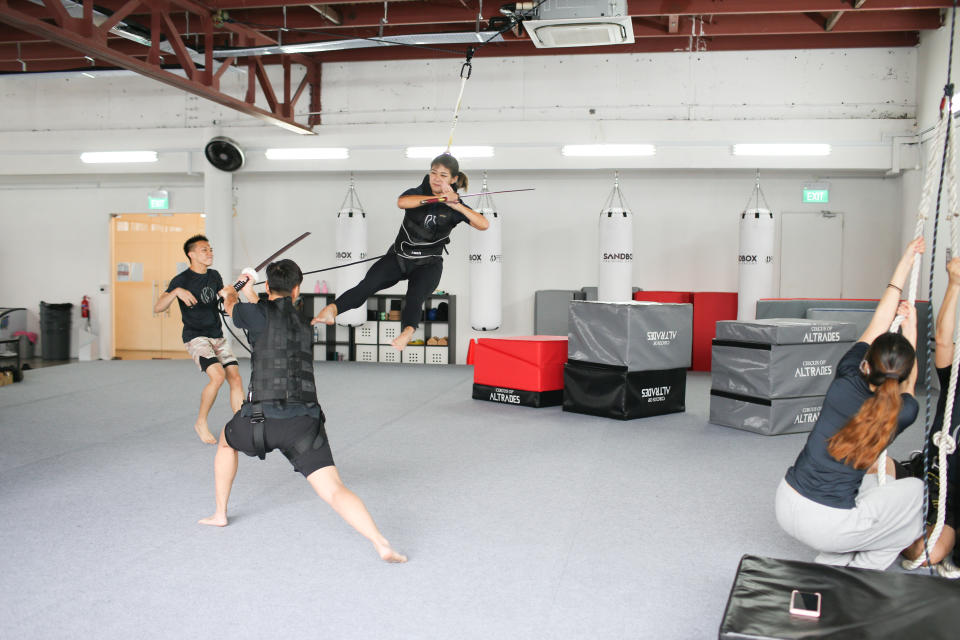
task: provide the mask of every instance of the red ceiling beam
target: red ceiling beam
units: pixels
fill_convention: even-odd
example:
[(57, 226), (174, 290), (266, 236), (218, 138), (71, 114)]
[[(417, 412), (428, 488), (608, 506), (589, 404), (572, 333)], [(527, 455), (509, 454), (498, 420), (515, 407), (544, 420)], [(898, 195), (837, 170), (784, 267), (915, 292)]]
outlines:
[[(460, 5), (452, 6), (427, 6), (419, 1), (389, 6), (386, 26), (417, 25), (441, 25), (461, 24), (473, 29), (476, 23), (477, 11), (466, 9)], [(384, 14), (382, 5), (365, 5), (354, 7), (347, 5), (340, 5), (341, 24), (335, 25), (315, 11), (308, 7), (296, 6), (288, 7), (286, 21), (287, 27), (308, 28), (321, 28), (336, 30), (360, 27), (378, 27)], [(265, 7), (254, 9), (229, 11), (230, 18), (244, 22), (275, 25), (279, 26), (283, 24), (283, 15), (279, 7)], [(487, 20), (495, 16), (501, 16), (498, 3), (493, 3), (492, 7), (485, 4), (480, 28), (485, 28)]]
[[(269, 111), (256, 106), (253, 100), (243, 101), (221, 92), (213, 84), (212, 64), (208, 66), (204, 73), (198, 73), (187, 64), (187, 79), (164, 69), (158, 64), (160, 55), (157, 48), (162, 24), (170, 31), (169, 12), (154, 4), (151, 39), (152, 44), (146, 61), (110, 47), (103, 35), (97, 32), (89, 33), (80, 19), (65, 18), (61, 21), (62, 25), (53, 24), (22, 13), (9, 6), (8, 0), (0, 0), (0, 21), (22, 30), (44, 37), (52, 42), (77, 50), (82, 55), (86, 55), (111, 65), (137, 72), (145, 76), (210, 100), (275, 125), (300, 133), (313, 133), (309, 127), (301, 124), (274, 109)], [(186, 52), (178, 36), (179, 46), (174, 47), (183, 62)], [(46, 5), (63, 7), (59, 0), (43, 0)], [(171, 0), (178, 6), (193, 5), (189, 0)], [(208, 22), (207, 27), (212, 30), (212, 24)], [(54, 15), (58, 12), (53, 9), (50, 13)]]
[[(628, 0), (628, 14), (635, 17), (677, 15), (704, 15), (813, 12), (828, 13), (853, 10), (853, 4), (848, 0)], [(214, 9), (237, 10), (286, 6), (335, 5), (346, 18), (351, 11), (359, 15), (378, 14), (377, 21), (383, 14), (383, 0), (375, 0), (344, 2), (330, 1), (312, 2), (308, 0), (206, 0), (205, 4)], [(442, 2), (420, 0), (401, 2), (390, 0), (387, 17), (390, 22), (409, 11), (417, 12), (428, 17), (434, 11), (470, 13), (475, 17), (477, 10), (463, 7), (459, 2), (452, 1)], [(870, 0), (855, 11), (949, 8), (953, 6), (952, 0)], [(507, 0), (484, 3), (483, 15), (488, 18), (494, 15), (500, 15), (500, 5), (508, 4)]]
[[(919, 45), (919, 35), (915, 32), (890, 32), (843, 34), (821, 32), (812, 34), (790, 35), (762, 35), (715, 37), (701, 39), (706, 51), (769, 50), (885, 47), (911, 47)], [(527, 40), (491, 44), (479, 51), (474, 59), (474, 71), (479, 71), (484, 57), (543, 56), (551, 56), (561, 52), (565, 55), (604, 54), (631, 54), (686, 51), (689, 46), (689, 35), (644, 38), (631, 45), (587, 47), (560, 49), (539, 49)], [(448, 53), (403, 47), (392, 47), (388, 49), (364, 49), (314, 54), (320, 62), (340, 62), (459, 58), (459, 54)], [(264, 58), (265, 63), (276, 62), (276, 55)]]
[[(78, 54), (76, 49), (47, 41), (40, 42), (24, 42), (18, 47), (16, 43), (0, 43), (0, 61), (14, 61), (20, 59), (27, 61), (42, 60), (58, 60), (83, 58), (82, 54)], [(146, 56), (146, 50), (143, 46), (124, 40), (120, 40), (115, 43), (111, 43), (111, 49), (123, 54), (133, 56)], [(89, 60), (85, 66), (90, 66)]]
[[(304, 6), (313, 4), (320, 5), (334, 5), (341, 11), (352, 5), (379, 5), (382, 17), (383, 0), (351, 0), (347, 2), (335, 0), (323, 0), (316, 2), (309, 0), (205, 0), (205, 4), (214, 9), (223, 9), (228, 10), (250, 8), (288, 6)], [(463, 10), (463, 5), (455, 1), (438, 2), (434, 0), (391, 0), (388, 9), (388, 14), (396, 8), (408, 3), (434, 7), (446, 6), (459, 6)], [(499, 10), (500, 3), (494, 2), (494, 6)], [(507, 0), (501, 4), (508, 4)]]
[[(26, 73), (40, 73), (64, 71), (74, 72), (89, 71), (94, 74), (101, 69), (90, 67), (88, 61), (83, 58), (73, 60), (46, 60), (30, 61), (26, 63), (27, 65)], [(0, 73), (15, 73), (19, 75), (23, 75), (23, 68), (20, 62), (16, 62), (0, 61)]]
[[(702, 22), (704, 35), (721, 36), (733, 35), (790, 34), (818, 33), (824, 31), (828, 17), (816, 14), (766, 14), (762, 15), (732, 15), (716, 16)], [(939, 10), (866, 12), (847, 11), (833, 29), (834, 33), (935, 30), (941, 26), (941, 15)], [(638, 33), (638, 21), (634, 20), (634, 30), (637, 37), (653, 35), (656, 30), (641, 25)], [(690, 33), (693, 18), (685, 17), (680, 20), (679, 33)], [(698, 20), (696, 33), (700, 32), (700, 24)], [(659, 30), (661, 34), (665, 31), (661, 25)]]
[[(633, 17), (648, 16), (661, 16), (673, 14), (690, 15), (763, 14), (770, 13), (803, 13), (807, 12), (826, 13), (854, 10), (852, 0), (662, 0), (658, 1), (644, 0), (628, 0), (628, 13)], [(949, 8), (953, 6), (952, 0), (870, 0), (855, 11), (863, 12), (910, 9), (926, 9)]]
[[(816, 14), (776, 14), (772, 15), (736, 15), (714, 16), (712, 22), (704, 20), (702, 24), (702, 35), (710, 36), (816, 34), (824, 32), (827, 17)], [(871, 14), (858, 14), (849, 11), (834, 28), (832, 33), (884, 32), (915, 31), (940, 28), (941, 18), (938, 9), (925, 11), (879, 12)], [(669, 23), (665, 21), (655, 21), (641, 18), (632, 20), (635, 39), (656, 38), (669, 35)], [(284, 36), (284, 43), (318, 42), (333, 39), (320, 34), (307, 32), (286, 32)], [(339, 34), (343, 38), (376, 38), (379, 31), (375, 26)], [(677, 37), (688, 37), (692, 30), (694, 18), (686, 16), (678, 18)], [(409, 26), (385, 28), (384, 36), (425, 32), (415, 26)], [(467, 50), (465, 44), (435, 45), (441, 49)], [(556, 53), (576, 53), (574, 48), (549, 50)], [(697, 19), (696, 32), (701, 34), (701, 23)], [(509, 41), (514, 39), (509, 32), (503, 36)], [(377, 52), (386, 52), (385, 48), (376, 48)], [(529, 41), (529, 37), (523, 36), (520, 40)], [(496, 44), (492, 43), (480, 51)]]
[[(704, 30), (719, 35), (738, 33), (812, 33), (823, 31), (830, 14), (803, 13), (717, 14), (703, 18)], [(841, 25), (834, 28), (845, 32), (866, 31), (926, 30), (939, 28), (941, 20), (939, 9), (882, 11), (863, 12), (850, 10), (845, 13)], [(309, 10), (297, 9), (287, 11), (286, 26), (292, 29), (315, 29), (345, 38), (361, 32), (365, 38), (379, 35), (379, 20), (346, 22), (336, 28), (328, 24), (318, 14)], [(434, 13), (424, 14), (421, 8), (418, 18), (412, 15), (408, 20), (387, 23), (384, 28), (384, 35), (407, 33), (445, 32), (461, 30), (474, 30), (475, 23), (471, 20), (453, 24), (448, 20), (434, 20)], [(690, 33), (692, 17), (688, 16), (673, 16), (677, 23), (676, 30), (671, 30), (670, 16), (652, 19), (639, 17), (633, 19), (635, 35), (639, 37), (657, 36), (669, 33)], [(256, 10), (237, 15), (235, 19), (252, 24), (263, 30), (278, 29), (285, 23), (282, 14), (276, 10)], [(284, 33), (284, 41), (307, 41), (324, 39), (322, 35), (294, 31)]]

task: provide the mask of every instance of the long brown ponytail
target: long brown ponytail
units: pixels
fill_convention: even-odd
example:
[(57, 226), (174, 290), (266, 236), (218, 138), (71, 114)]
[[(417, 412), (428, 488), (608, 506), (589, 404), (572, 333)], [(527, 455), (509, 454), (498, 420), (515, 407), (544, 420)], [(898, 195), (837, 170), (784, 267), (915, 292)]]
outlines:
[(459, 163), (455, 157), (448, 153), (435, 157), (431, 163), (431, 168), (438, 165), (447, 168), (450, 172), (452, 176), (456, 176), (456, 179), (452, 186), (454, 190), (466, 190), (469, 184), (467, 175), (459, 170)]
[(852, 466), (856, 469), (867, 469), (875, 462), (880, 453), (887, 447), (896, 428), (902, 402), (899, 384), (910, 375), (915, 361), (915, 349), (901, 334), (885, 333), (877, 338), (869, 348), (864, 360), (869, 367), (869, 374), (865, 374), (866, 382), (876, 388), (874, 395), (865, 401), (858, 412), (828, 442), (828, 452), (836, 459)]

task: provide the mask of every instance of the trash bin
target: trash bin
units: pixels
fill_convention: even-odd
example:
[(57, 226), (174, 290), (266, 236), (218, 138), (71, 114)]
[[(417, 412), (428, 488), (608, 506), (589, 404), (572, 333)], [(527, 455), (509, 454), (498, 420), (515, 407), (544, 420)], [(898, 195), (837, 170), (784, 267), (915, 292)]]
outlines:
[(46, 303), (41, 301), (40, 305), (41, 343), (41, 357), (45, 360), (68, 360), (70, 356), (70, 340), (72, 303)]

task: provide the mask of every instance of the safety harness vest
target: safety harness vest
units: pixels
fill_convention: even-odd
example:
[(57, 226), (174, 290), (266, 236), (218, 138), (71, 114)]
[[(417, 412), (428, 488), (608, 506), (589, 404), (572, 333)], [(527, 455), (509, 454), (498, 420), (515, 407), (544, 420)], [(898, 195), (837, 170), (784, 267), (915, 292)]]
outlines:
[(253, 434), (255, 447), (261, 460), (265, 455), (262, 402), (269, 401), (308, 403), (317, 403), (316, 386), (313, 370), (312, 337), (311, 331), (294, 307), (290, 296), (256, 303), (266, 312), (266, 328), (257, 341), (252, 354), (252, 370), (248, 398), (252, 404), (252, 422), (256, 425)]
[[(454, 227), (462, 220), (461, 216), (447, 205), (442, 203), (431, 203), (407, 210), (393, 247), (396, 254), (404, 258), (416, 260), (443, 256), (446, 246), (450, 241), (450, 235)], [(426, 176), (418, 188), (419, 194), (429, 198), (433, 195), (429, 185), (429, 176)]]

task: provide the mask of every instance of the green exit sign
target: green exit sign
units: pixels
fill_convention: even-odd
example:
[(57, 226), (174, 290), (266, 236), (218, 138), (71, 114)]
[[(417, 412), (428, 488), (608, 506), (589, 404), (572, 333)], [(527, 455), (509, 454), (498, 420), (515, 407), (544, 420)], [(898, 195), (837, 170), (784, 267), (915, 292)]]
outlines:
[(807, 203), (824, 204), (829, 202), (829, 183), (820, 182), (818, 183), (809, 183), (803, 185), (802, 194), (802, 202)]
[(148, 206), (149, 210), (169, 210), (169, 196), (166, 190), (157, 191), (148, 193)]

